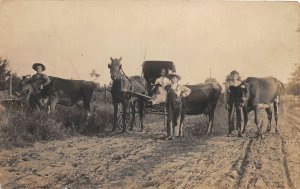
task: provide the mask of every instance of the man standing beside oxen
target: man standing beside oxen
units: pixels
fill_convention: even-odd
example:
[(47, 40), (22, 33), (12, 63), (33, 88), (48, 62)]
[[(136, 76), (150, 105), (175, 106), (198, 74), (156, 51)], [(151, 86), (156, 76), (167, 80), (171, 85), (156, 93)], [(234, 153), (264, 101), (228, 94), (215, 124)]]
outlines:
[[(179, 84), (178, 82), (181, 78), (181, 76), (175, 73), (170, 73), (168, 76), (171, 81), (171, 84), (169, 88), (168, 86), (167, 93), (167, 109), (168, 113), (167, 122), (167, 136), (166, 140), (172, 140), (174, 135), (175, 136), (182, 136), (183, 133), (182, 128), (182, 123), (181, 119), (182, 111), (184, 111), (184, 106), (182, 102), (182, 98), (187, 96), (191, 93), (191, 89), (189, 89), (189, 88)], [(179, 126), (176, 125), (179, 123)]]
[[(242, 136), (241, 131), (241, 127), (244, 119), (243, 112), (244, 112), (243, 108), (245, 108), (247, 98), (244, 96), (247, 92), (247, 89), (245, 84), (241, 82), (241, 78), (239, 74), (236, 70), (234, 70), (229, 74), (230, 79), (227, 84), (228, 84), (227, 91), (226, 90), (227, 96), (226, 94), (227, 100), (226, 109), (229, 111), (228, 116), (228, 125), (229, 129), (228, 136), (231, 136), (232, 131), (237, 130), (238, 130), (238, 136), (240, 137)], [(236, 113), (237, 122), (234, 124), (235, 120), (233, 115)]]

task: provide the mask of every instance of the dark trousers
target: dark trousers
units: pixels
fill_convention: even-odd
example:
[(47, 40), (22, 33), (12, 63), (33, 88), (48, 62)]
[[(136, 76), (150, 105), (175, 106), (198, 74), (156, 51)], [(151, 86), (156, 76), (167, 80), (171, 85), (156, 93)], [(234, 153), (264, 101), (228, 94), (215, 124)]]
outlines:
[[(236, 105), (233, 103), (230, 107), (228, 115), (229, 135), (232, 131), (236, 130), (241, 131), (242, 121), (243, 123), (242, 111), (243, 111), (242, 109), (243, 107)], [(234, 118), (233, 114), (236, 113), (236, 121), (237, 121), (235, 125), (234, 123), (235, 121)]]

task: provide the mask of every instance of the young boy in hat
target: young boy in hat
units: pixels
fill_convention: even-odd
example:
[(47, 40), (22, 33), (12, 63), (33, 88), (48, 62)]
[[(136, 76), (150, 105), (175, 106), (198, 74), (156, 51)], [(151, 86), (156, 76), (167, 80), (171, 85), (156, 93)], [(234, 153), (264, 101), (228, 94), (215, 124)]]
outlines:
[[(187, 96), (191, 93), (191, 89), (179, 84), (178, 82), (181, 78), (181, 76), (175, 73), (171, 73), (167, 76), (169, 77), (171, 81), (171, 85), (170, 86), (167, 90), (167, 108), (168, 112), (167, 123), (167, 136), (166, 140), (172, 140), (173, 136), (178, 134), (179, 133), (183, 134), (182, 133), (182, 129), (177, 132), (175, 132), (175, 128), (181, 119), (182, 111), (184, 111), (184, 107), (182, 102), (182, 98)], [(180, 129), (183, 127), (179, 128)]]
[(39, 63), (34, 63), (32, 67), (37, 73), (32, 76), (31, 80), (33, 81), (42, 80), (42, 82), (39, 88), (41, 89), (39, 90), (43, 90), (45, 86), (48, 86), (46, 85), (50, 84), (51, 80), (50, 79), (46, 74), (42, 73), (42, 72), (46, 70), (46, 68), (43, 64)]

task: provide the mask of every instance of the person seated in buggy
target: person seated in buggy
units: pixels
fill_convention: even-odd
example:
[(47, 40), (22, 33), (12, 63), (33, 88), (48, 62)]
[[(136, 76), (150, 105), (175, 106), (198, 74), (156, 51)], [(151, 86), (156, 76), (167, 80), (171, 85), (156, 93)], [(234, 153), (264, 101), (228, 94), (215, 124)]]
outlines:
[(161, 69), (161, 77), (157, 78), (154, 84), (155, 86), (159, 84), (160, 85), (163, 87), (165, 87), (169, 85), (171, 85), (171, 81), (170, 81), (168, 77), (167, 79), (167, 73), (166, 69), (162, 68), (164, 69)]

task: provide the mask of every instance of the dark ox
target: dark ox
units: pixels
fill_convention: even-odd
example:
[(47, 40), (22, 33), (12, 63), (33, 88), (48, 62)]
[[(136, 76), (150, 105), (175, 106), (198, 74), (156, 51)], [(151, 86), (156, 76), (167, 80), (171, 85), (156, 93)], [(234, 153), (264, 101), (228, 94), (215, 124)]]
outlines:
[[(179, 135), (183, 134), (182, 133), (182, 124), (186, 115), (198, 115), (203, 114), (209, 117), (209, 124), (206, 133), (207, 134), (211, 133), (213, 129), (214, 112), (221, 92), (221, 88), (220, 84), (211, 82), (213, 83), (207, 83), (195, 85), (184, 85), (192, 90), (191, 91), (190, 95), (182, 99), (183, 107), (182, 112), (177, 112), (181, 110), (171, 110), (171, 112), (176, 112), (178, 113), (172, 114), (176, 117), (171, 117), (168, 121), (168, 123), (171, 119), (173, 123), (177, 123), (180, 116), (179, 125)], [(161, 104), (167, 102), (167, 90), (163, 87), (161, 85), (157, 85), (153, 92), (154, 94), (150, 100), (153, 104)], [(167, 111), (170, 112), (170, 110)]]
[(275, 132), (280, 134), (280, 130), (278, 126), (279, 107), (279, 103), (280, 95), (284, 90), (284, 86), (280, 81), (273, 77), (258, 78), (254, 77), (249, 77), (243, 81), (246, 85), (247, 89), (246, 94), (242, 95), (247, 98), (247, 106), (244, 110), (244, 126), (243, 133), (245, 132), (248, 119), (248, 113), (254, 110), (254, 114), (255, 116), (254, 121), (257, 127), (258, 135), (262, 137), (261, 129), (262, 125), (262, 121), (258, 113), (260, 109), (265, 109), (268, 117), (268, 124), (266, 132), (271, 132), (272, 111), (272, 107), (274, 108), (275, 118), (276, 125)]
[[(142, 94), (147, 94), (147, 84), (146, 80), (142, 77), (138, 76), (133, 76), (128, 78), (125, 74), (122, 68), (122, 64), (120, 62), (122, 58), (116, 59), (111, 58), (111, 62), (108, 66), (112, 80), (113, 81), (111, 91), (114, 110), (114, 117), (113, 130), (114, 132), (117, 126), (118, 104), (122, 104), (122, 111), (127, 112), (128, 105), (130, 105), (132, 109), (132, 117), (130, 130), (134, 129), (133, 128), (133, 124), (135, 121), (135, 108), (136, 102), (138, 105), (139, 115), (141, 126), (141, 131), (143, 131), (144, 109), (144, 100), (142, 96), (134, 97), (131, 92)], [(126, 132), (126, 113), (122, 113), (122, 122), (123, 128), (122, 132)]]
[(48, 105), (50, 109), (49, 108), (49, 112), (53, 112), (57, 104), (68, 106), (76, 105), (84, 108), (87, 112), (87, 118), (91, 117), (90, 116), (91, 108), (91, 101), (94, 90), (97, 87), (95, 83), (81, 80), (71, 80), (63, 79), (55, 77), (49, 77), (51, 81), (49, 85), (45, 86), (41, 91), (40, 87), (42, 81), (38, 80), (33, 80), (29, 77), (23, 77), (18, 86), (18, 95), (24, 94), (24, 93), (28, 95), (29, 103), (32, 108), (42, 108)]

